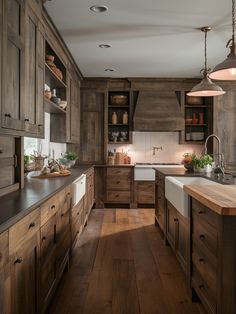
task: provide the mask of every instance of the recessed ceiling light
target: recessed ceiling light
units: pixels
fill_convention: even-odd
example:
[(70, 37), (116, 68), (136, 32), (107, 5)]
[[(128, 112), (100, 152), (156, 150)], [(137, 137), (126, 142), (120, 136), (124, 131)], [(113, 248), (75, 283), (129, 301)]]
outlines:
[(96, 13), (102, 13), (107, 11), (108, 9), (106, 6), (102, 5), (95, 5), (91, 7), (90, 6), (90, 10)]
[(112, 46), (109, 44), (100, 44), (99, 47), (102, 48), (110, 48)]
[(112, 72), (116, 70), (111, 68), (106, 68), (104, 71), (108, 72)]

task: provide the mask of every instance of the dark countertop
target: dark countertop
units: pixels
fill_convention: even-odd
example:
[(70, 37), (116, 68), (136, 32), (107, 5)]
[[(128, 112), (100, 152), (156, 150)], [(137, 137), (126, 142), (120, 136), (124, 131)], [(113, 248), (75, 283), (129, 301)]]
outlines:
[(13, 192), (4, 196), (0, 197), (0, 233), (7, 229), (21, 219), (30, 212), (36, 208), (56, 193), (72, 183), (73, 181), (84, 173), (86, 173), (92, 166), (79, 166), (75, 168), (71, 169), (71, 174), (70, 176), (46, 179), (31, 178), (30, 173), (25, 180), (25, 185), (24, 189)]
[(225, 185), (235, 185), (236, 183), (236, 178), (229, 174), (225, 174), (225, 176), (223, 177), (221, 176), (217, 177), (213, 172), (211, 173), (196, 173), (187, 171), (183, 166), (183, 168), (177, 167), (153, 167), (153, 169), (165, 175), (166, 176), (188, 176), (192, 177), (194, 176), (203, 177), (218, 183)]

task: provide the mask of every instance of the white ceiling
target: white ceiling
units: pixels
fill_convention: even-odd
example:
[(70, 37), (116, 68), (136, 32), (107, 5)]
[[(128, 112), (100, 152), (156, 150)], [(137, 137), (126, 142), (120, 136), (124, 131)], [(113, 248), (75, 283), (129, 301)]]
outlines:
[[(212, 67), (227, 57), (228, 51), (225, 46), (231, 35), (231, 0), (119, 0), (54, 0), (46, 2), (45, 7), (62, 35), (81, 71), (84, 77), (199, 77), (199, 72), (204, 63), (203, 54), (204, 34), (196, 28), (208, 25), (212, 26), (212, 30), (208, 35), (208, 52), (209, 66)], [(108, 6), (108, 11), (103, 13), (94, 13), (89, 10), (91, 6), (96, 4)], [(113, 46), (108, 49), (102, 49), (97, 46), (102, 43), (108, 43)], [(115, 72), (105, 72), (104, 68), (115, 68)]]

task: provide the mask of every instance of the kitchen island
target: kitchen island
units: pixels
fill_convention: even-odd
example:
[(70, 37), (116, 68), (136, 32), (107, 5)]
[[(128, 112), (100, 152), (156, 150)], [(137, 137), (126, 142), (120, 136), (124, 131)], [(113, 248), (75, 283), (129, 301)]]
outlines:
[[(156, 168), (156, 192), (158, 196), (158, 200), (156, 206), (156, 223), (160, 226), (163, 231), (164, 237), (171, 246), (186, 275), (186, 283), (192, 294), (193, 301), (200, 301), (208, 313), (232, 314), (236, 312), (236, 302), (235, 298), (236, 288), (235, 278), (236, 278), (236, 197), (236, 185), (225, 185), (226, 182), (234, 183), (234, 178), (217, 180), (218, 183), (225, 183), (214, 185), (185, 185), (183, 188), (190, 198), (189, 207), (189, 217), (183, 217), (165, 197), (165, 176), (194, 176), (199, 174), (188, 173), (183, 169), (170, 169)], [(215, 179), (213, 175), (200, 175), (211, 180)]]

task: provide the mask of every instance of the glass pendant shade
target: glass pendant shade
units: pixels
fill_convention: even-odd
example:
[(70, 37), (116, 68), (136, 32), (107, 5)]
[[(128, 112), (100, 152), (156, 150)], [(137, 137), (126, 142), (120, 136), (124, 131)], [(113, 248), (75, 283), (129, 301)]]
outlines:
[(208, 97), (213, 96), (219, 96), (225, 94), (225, 90), (224, 92), (221, 87), (213, 83), (208, 76), (205, 76), (200, 83), (193, 87), (191, 91), (186, 95), (191, 96)]

